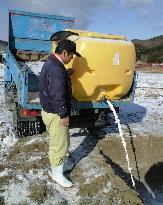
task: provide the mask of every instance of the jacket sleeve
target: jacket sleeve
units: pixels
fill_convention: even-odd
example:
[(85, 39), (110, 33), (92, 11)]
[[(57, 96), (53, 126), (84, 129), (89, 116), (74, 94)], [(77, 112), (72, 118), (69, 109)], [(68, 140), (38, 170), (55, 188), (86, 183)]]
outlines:
[(55, 110), (60, 117), (63, 118), (68, 116), (68, 112), (66, 100), (66, 87), (65, 89), (66, 83), (66, 77), (64, 73), (59, 70), (57, 71), (59, 72), (54, 72), (48, 77), (49, 79), (48, 91), (49, 95), (50, 101), (52, 104), (53, 110)]

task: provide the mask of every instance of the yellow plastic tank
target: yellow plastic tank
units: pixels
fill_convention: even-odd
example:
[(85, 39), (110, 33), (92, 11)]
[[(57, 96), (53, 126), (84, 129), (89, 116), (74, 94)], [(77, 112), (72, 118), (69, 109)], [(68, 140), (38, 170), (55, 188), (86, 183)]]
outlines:
[[(104, 34), (97, 33), (93, 32), (89, 32), (77, 30), (72, 31), (79, 33), (79, 36), (72, 36), (68, 38), (74, 41), (77, 46), (77, 50), (81, 55), (83, 57), (76, 57), (74, 54), (74, 59), (65, 67), (69, 68), (73, 68), (75, 71), (72, 76), (72, 80), (73, 94), (74, 98), (79, 101), (99, 101), (102, 96), (105, 96), (112, 100), (116, 100), (120, 99), (127, 94), (132, 84), (134, 74), (135, 62), (135, 47), (131, 41), (127, 41), (124, 36), (120, 36)], [(52, 48), (53, 52), (56, 46), (54, 42)]]

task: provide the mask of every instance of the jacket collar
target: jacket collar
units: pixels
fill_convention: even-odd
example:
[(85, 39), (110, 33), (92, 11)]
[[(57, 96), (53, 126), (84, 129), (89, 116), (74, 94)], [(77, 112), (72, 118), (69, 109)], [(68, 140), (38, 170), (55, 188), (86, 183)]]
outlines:
[(63, 63), (53, 54), (52, 53), (49, 57), (50, 60), (54, 61), (58, 64), (63, 66), (65, 68)]
[(60, 57), (55, 54), (53, 54), (60, 62), (64, 65), (63, 61), (59, 58)]

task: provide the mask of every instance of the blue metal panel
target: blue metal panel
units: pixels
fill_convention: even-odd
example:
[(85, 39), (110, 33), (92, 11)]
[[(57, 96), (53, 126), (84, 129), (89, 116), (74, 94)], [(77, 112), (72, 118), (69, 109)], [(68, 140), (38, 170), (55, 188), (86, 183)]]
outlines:
[(46, 52), (50, 52), (51, 50), (51, 43), (52, 45), (51, 41), (41, 41), (37, 40), (23, 39), (15, 39), (11, 41), (10, 42), (10, 49), (15, 49), (15, 48), (19, 50), (24, 50), (29, 51), (27, 50), (35, 51)]
[[(5, 77), (5, 82), (8, 82), (6, 83), (11, 82), (12, 82), (12, 77), (10, 69), (8, 64), (9, 58), (8, 60), (8, 55), (6, 55), (6, 64), (4, 74), (5, 72), (4, 79)], [(8, 51), (7, 52), (8, 54)]]
[[(36, 108), (41, 109), (41, 105), (37, 104), (33, 105), (27, 103), (28, 99), (28, 70), (21, 70), (15, 59), (9, 49), (7, 52), (7, 57), (5, 73), (6, 77), (5, 78), (5, 82), (7, 83), (11, 82), (15, 83), (16, 87), (17, 87), (18, 95), (18, 105), (19, 103), (22, 107), (31, 109), (33, 108), (38, 109)], [(8, 72), (8, 67), (10, 72), (9, 74)], [(12, 78), (11, 76), (12, 74)]]
[[(74, 109), (92, 109), (90, 108), (98, 109), (109, 108), (108, 104), (107, 103), (103, 101), (104, 102), (79, 102), (74, 105), (73, 106)], [(115, 101), (112, 101), (112, 102), (115, 107), (119, 107), (120, 105), (125, 104), (131, 103), (131, 101), (124, 101), (119, 100)]]
[(25, 100), (23, 102), (23, 98), (20, 104), (23, 108), (32, 109), (40, 109), (41, 111), (42, 108), (40, 104), (32, 103), (26, 103)]
[(40, 14), (20, 11), (10, 10), (9, 13), (9, 37), (10, 39), (15, 38), (21, 38), (34, 39), (45, 40), (49, 40), (51, 35), (55, 32), (60, 30), (64, 30), (66, 28), (73, 28), (74, 20), (74, 18), (61, 16), (51, 15)]
[(78, 102), (72, 106), (74, 107), (72, 108), (77, 109), (83, 109), (98, 108), (105, 108), (109, 106), (104, 102)]
[(19, 88), (20, 92), (19, 90), (20, 95), (19, 98), (19, 102), (22, 107), (26, 107), (26, 106), (28, 99), (28, 71), (25, 71), (25, 70), (21, 72), (20, 83)]
[[(25, 75), (25, 71), (21, 72), (20, 68), (12, 54), (8, 49), (7, 53), (6, 70), (6, 76), (5, 83), (14, 83), (16, 85), (18, 92), (18, 98), (20, 105), (22, 105), (22, 101), (27, 101), (26, 97), (28, 92), (27, 87)], [(7, 77), (8, 73), (7, 74), (8, 67), (10, 71), (10, 76), (13, 76), (9, 78)]]
[(10, 11), (9, 9), (9, 14), (14, 14), (25, 16), (31, 16), (35, 17), (46, 18), (53, 19), (51, 18), (59, 20), (61, 19), (63, 20), (74, 21), (74, 17), (61, 16), (57, 15), (52, 15), (40, 13), (36, 13), (24, 11), (11, 9)]
[(6, 64), (5, 73), (5, 82), (12, 82), (12, 76), (9, 68)]
[[(98, 109), (109, 108), (108, 104), (105, 102), (79, 102), (72, 106), (73, 109)], [(25, 108), (30, 109), (42, 109), (41, 105), (39, 104), (29, 103), (31, 104), (27, 103), (26, 103), (22, 101), (23, 103), (20, 104)], [(112, 102), (115, 107), (120, 107), (118, 106), (123, 105), (131, 103), (131, 101), (122, 101), (118, 100), (120, 101), (112, 101)]]
[(20, 73), (20, 69), (18, 64), (10, 51), (9, 49), (7, 52), (6, 69), (7, 68), (9, 68), (10, 72), (12, 75), (13, 80), (15, 83), (17, 85), (19, 81)]
[(56, 26), (56, 31), (58, 31), (68, 29), (74, 29), (74, 23), (71, 22), (71, 24), (69, 21), (61, 20), (63, 21), (59, 20), (61, 21), (57, 21)]
[(46, 52), (51, 50), (51, 45), (50, 38), (53, 33), (68, 28), (73, 28), (74, 22), (74, 18), (61, 16), (51, 15), (40, 14), (28, 12), (12, 10), (10, 10), (9, 13), (9, 48), (12, 49), (26, 50), (39, 51), (46, 51)]

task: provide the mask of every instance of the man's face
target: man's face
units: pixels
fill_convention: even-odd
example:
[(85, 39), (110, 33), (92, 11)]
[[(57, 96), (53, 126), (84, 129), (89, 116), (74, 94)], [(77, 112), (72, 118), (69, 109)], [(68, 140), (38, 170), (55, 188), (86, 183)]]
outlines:
[(68, 64), (73, 58), (73, 55), (75, 54), (71, 53), (70, 53), (65, 50), (63, 53), (64, 58), (63, 56), (64, 59), (63, 60), (64, 64)]

